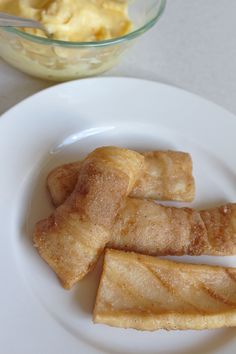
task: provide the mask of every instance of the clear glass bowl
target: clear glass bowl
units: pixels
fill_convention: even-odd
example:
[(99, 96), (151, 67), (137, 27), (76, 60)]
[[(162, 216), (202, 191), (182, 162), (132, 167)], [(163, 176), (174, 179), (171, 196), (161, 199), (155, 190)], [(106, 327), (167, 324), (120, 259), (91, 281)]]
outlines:
[(134, 43), (137, 38), (151, 28), (159, 19), (165, 7), (166, 0), (128, 0), (128, 9), (129, 17), (133, 23), (133, 31), (124, 36), (109, 40), (94, 42), (68, 42), (38, 37), (21, 31), (15, 28), (0, 28), (0, 54), (3, 59), (13, 66), (26, 73), (43, 79), (57, 81), (63, 81), (96, 75), (101, 73), (109, 69), (114, 66), (124, 52)]

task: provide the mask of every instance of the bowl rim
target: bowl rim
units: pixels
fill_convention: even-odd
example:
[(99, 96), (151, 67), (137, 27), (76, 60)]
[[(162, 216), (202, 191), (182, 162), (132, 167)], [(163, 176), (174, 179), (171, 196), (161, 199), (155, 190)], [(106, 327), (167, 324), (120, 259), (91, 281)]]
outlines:
[(160, 4), (157, 12), (155, 16), (151, 19), (144, 25), (137, 29), (128, 33), (126, 35), (107, 40), (100, 41), (86, 42), (72, 42), (46, 38), (37, 36), (21, 31), (14, 27), (2, 27), (6, 31), (15, 34), (23, 38), (31, 41), (37, 43), (45, 45), (50, 45), (66, 47), (77, 48), (100, 47), (110, 46), (115, 44), (119, 44), (124, 42), (128, 40), (131, 40), (139, 36), (144, 33), (152, 27), (153, 27), (163, 13), (166, 6), (167, 0), (160, 0)]

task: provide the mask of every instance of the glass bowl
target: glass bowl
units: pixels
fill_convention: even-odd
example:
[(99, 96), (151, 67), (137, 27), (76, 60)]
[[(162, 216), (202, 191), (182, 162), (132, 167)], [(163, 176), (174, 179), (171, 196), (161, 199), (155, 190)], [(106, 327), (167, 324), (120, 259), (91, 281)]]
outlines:
[(63, 81), (96, 75), (104, 72), (114, 66), (122, 55), (135, 41), (140, 36), (152, 27), (159, 19), (165, 7), (166, 0), (128, 0), (128, 11), (129, 17), (133, 23), (133, 30), (124, 36), (108, 40), (96, 42), (71, 42), (56, 40), (35, 36), (24, 32), (15, 28), (0, 28), (0, 55), (8, 63), (22, 71), (33, 76), (48, 80), (59, 81)]

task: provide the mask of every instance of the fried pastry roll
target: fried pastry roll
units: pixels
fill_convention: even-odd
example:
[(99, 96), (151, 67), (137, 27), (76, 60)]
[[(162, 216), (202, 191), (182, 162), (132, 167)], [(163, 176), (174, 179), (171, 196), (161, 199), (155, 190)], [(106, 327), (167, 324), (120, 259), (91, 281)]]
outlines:
[(236, 269), (212, 266), (179, 263), (133, 253), (129, 253), (113, 250), (107, 250), (104, 261), (103, 270), (97, 295), (94, 311), (94, 322), (118, 327), (152, 331), (160, 329), (176, 330), (193, 329), (206, 329), (236, 326)]
[[(130, 196), (138, 198), (146, 198), (162, 200), (179, 201), (192, 201), (195, 196), (195, 188), (194, 179), (192, 173), (192, 162), (191, 157), (188, 153), (173, 151), (155, 151), (143, 153), (145, 160), (145, 168), (142, 174), (135, 184)], [(77, 162), (66, 164), (58, 167), (49, 173), (47, 180), (47, 186), (55, 206), (60, 206), (72, 192), (78, 179), (78, 175), (80, 172), (81, 162)]]
[(164, 256), (167, 255), (214, 255), (223, 256), (236, 254), (236, 204), (229, 204), (216, 208), (200, 211), (188, 208), (179, 208), (163, 206), (151, 201), (127, 198), (125, 205), (118, 214), (114, 225), (111, 232), (111, 238), (108, 247), (123, 250), (140, 252), (144, 254)]
[(77, 184), (73, 192), (63, 205), (57, 208), (53, 214), (47, 218), (37, 223), (34, 232), (34, 242), (41, 256), (51, 267), (55, 271), (64, 287), (68, 289), (72, 287), (74, 283), (81, 279), (94, 265), (109, 239), (110, 235), (110, 231), (113, 225), (117, 214), (124, 200), (133, 188), (134, 184), (141, 174), (144, 167), (144, 157), (136, 152), (130, 150), (113, 147), (106, 147), (97, 149), (89, 155), (83, 162), (81, 166)]

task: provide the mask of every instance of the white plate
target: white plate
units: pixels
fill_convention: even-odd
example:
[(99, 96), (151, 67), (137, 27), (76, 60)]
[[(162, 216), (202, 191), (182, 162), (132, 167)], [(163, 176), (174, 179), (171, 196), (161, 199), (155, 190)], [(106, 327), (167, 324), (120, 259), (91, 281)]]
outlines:
[[(170, 354), (219, 353), (231, 353), (236, 350), (235, 329), (227, 329), (207, 331), (190, 331), (176, 332), (158, 331), (152, 333), (118, 329), (92, 323), (92, 309), (99, 277), (99, 267), (71, 291), (63, 290), (54, 274), (38, 255), (32, 244), (32, 232), (34, 223), (39, 219), (48, 215), (52, 209), (45, 187), (45, 177), (52, 167), (65, 162), (79, 159), (97, 146), (114, 144), (142, 150), (151, 149), (173, 149), (187, 151), (192, 154), (197, 185), (197, 199), (192, 205), (199, 207), (206, 207), (236, 200), (236, 165), (235, 160), (236, 142), (235, 138), (236, 126), (236, 117), (217, 106), (182, 90), (152, 82), (132, 79), (114, 78), (101, 78), (72, 82), (52, 87), (33, 96), (14, 107), (0, 118), (0, 159), (1, 163), (0, 186), (0, 204), (1, 226), (0, 251), (1, 282), (0, 301), (0, 341), (4, 354), (101, 353), (151, 354), (166, 353)], [(236, 266), (236, 257), (185, 257), (186, 261), (200, 262)]]

